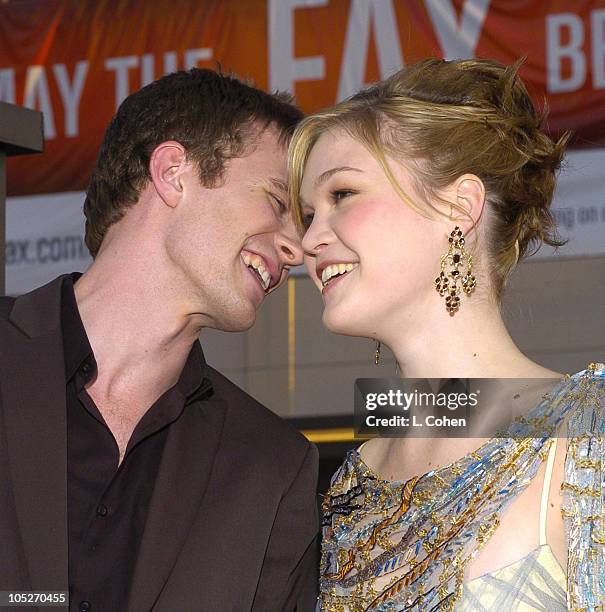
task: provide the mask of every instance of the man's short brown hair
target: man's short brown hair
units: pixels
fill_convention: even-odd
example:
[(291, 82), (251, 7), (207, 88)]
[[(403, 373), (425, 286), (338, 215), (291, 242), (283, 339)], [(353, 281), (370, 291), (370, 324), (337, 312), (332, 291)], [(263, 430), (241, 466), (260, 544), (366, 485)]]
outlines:
[(208, 187), (215, 187), (223, 176), (226, 161), (244, 155), (253, 138), (270, 125), (275, 126), (286, 144), (303, 113), (293, 105), (291, 96), (281, 93), (269, 94), (244, 83), (233, 76), (206, 69), (194, 69), (165, 76), (134, 93), (124, 100), (106, 131), (86, 194), (84, 209), (86, 219), (85, 242), (92, 256), (96, 256), (108, 228), (122, 218), (129, 206), (137, 202), (141, 191), (150, 179), (149, 165), (152, 152), (162, 142), (173, 140), (183, 145), (189, 158), (197, 164), (201, 182)]

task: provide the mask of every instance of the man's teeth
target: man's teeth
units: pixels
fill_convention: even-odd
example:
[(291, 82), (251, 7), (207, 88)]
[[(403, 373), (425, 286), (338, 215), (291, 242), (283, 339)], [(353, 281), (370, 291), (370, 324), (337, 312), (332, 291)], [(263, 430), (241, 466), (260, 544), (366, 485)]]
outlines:
[(265, 292), (269, 287), (271, 280), (271, 276), (265, 267), (261, 258), (257, 256), (253, 256), (246, 253), (241, 255), (246, 266), (250, 267), (256, 271), (260, 278)]
[(349, 272), (358, 267), (358, 264), (348, 263), (341, 263), (339, 264), (333, 264), (328, 266), (323, 270), (322, 275), (322, 282), (324, 286), (333, 277), (337, 275)]

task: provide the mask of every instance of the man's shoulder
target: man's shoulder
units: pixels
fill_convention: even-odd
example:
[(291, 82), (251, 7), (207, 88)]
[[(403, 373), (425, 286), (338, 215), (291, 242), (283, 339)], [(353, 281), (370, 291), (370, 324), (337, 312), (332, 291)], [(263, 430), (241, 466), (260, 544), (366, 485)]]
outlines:
[(0, 319), (7, 319), (13, 307), (16, 298), (12, 297), (4, 296), (0, 296)]
[(10, 316), (14, 307), (15, 299), (14, 297), (0, 296), (0, 351), (8, 350), (8, 340), (11, 335), (11, 330), (13, 330), (13, 326), (10, 322)]
[(63, 274), (42, 285), (31, 290), (16, 297), (4, 296), (0, 296), (0, 320), (7, 320), (11, 314), (18, 319), (33, 320), (44, 319), (48, 320), (49, 324), (53, 324), (52, 315), (58, 313), (61, 296), (61, 289), (64, 280), (70, 274)]
[(261, 446), (270, 446), (275, 449), (281, 448), (286, 453), (298, 452), (302, 455), (306, 454), (311, 444), (298, 430), (261, 403), (217, 370), (207, 365), (215, 394), (218, 399), (226, 401), (229, 407), (230, 419), (229, 428), (237, 428), (238, 433), (256, 441)]

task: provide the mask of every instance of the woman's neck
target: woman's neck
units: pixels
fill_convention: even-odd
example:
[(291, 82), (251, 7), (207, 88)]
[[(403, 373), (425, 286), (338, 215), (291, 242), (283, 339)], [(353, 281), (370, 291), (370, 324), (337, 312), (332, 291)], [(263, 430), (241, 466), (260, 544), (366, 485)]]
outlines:
[(414, 325), (399, 323), (388, 325), (391, 330), (410, 330), (403, 333), (384, 334), (384, 342), (393, 352), (399, 366), (399, 375), (408, 378), (463, 378), (546, 377), (558, 374), (538, 365), (522, 353), (513, 340), (505, 326), (497, 306), (490, 304), (463, 304), (461, 310), (451, 317), (442, 307), (433, 317), (424, 315), (421, 322)]

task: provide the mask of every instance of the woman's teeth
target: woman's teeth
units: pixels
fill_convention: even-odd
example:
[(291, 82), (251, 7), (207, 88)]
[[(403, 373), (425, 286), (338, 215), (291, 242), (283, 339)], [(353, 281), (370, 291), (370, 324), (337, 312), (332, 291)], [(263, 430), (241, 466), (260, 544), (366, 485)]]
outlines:
[(358, 267), (358, 264), (348, 263), (341, 263), (339, 264), (332, 264), (328, 266), (323, 270), (322, 275), (322, 283), (324, 287), (325, 287), (332, 277), (339, 275), (349, 272)]
[(241, 255), (245, 264), (245, 265), (249, 267), (255, 271), (259, 277), (260, 280), (265, 291), (268, 289), (271, 281), (271, 276), (265, 267), (261, 258), (257, 256), (250, 255), (250, 254), (245, 253)]

